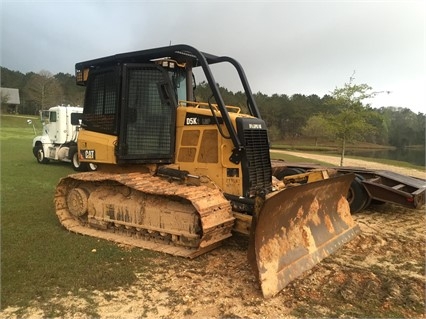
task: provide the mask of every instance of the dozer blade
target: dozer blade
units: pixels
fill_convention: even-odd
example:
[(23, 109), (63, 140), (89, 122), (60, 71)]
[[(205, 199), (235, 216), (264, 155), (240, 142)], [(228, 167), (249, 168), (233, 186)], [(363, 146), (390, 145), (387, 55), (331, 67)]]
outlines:
[(266, 198), (258, 214), (253, 218), (248, 259), (259, 280), (263, 295), (266, 299), (273, 296), (284, 288), (290, 282), (331, 254), (354, 237), (359, 233), (359, 227), (351, 217), (349, 205), (345, 197), (354, 176), (349, 174), (288, 188), (287, 188)]

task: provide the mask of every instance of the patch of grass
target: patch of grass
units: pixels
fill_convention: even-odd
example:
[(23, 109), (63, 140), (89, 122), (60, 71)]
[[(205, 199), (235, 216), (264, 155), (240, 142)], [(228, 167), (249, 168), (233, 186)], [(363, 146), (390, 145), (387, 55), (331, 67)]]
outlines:
[[(316, 142), (314, 138), (299, 137), (295, 139), (294, 138), (281, 140), (277, 140), (273, 142), (273, 148), (282, 149), (289, 149), (303, 151), (338, 151), (341, 147), (341, 142), (337, 142), (334, 140), (320, 139)], [(346, 145), (346, 149), (351, 150), (372, 150), (370, 149), (379, 150), (377, 149), (388, 150), (395, 149), (394, 146), (387, 145), (383, 145), (359, 141), (354, 142), (348, 142)]]
[[(339, 157), (340, 159), (341, 145), (335, 141), (321, 140), (316, 144), (314, 139), (301, 137), (300, 138), (277, 141), (272, 143), (272, 149), (294, 151), (299, 152), (312, 153), (314, 159), (314, 154), (324, 154)], [(347, 155), (351, 150), (356, 151), (378, 151), (395, 150), (395, 146), (384, 145), (362, 142), (356, 141), (358, 142), (347, 143), (346, 148), (346, 153), (345, 158), (357, 159), (370, 161), (382, 164), (391, 165), (413, 169), (424, 170), (424, 166), (415, 165), (407, 162), (382, 158), (365, 157), (354, 155)], [(410, 146), (409, 149), (414, 150), (424, 150), (424, 145), (419, 145), (415, 146)], [(301, 161), (305, 162), (308, 160), (297, 158), (295, 159), (288, 159), (288, 161)], [(313, 160), (309, 162), (317, 162)]]
[(381, 158), (368, 158), (357, 156), (347, 156), (347, 158), (350, 158), (364, 160), (383, 164), (388, 165), (390, 165), (398, 167), (410, 168), (419, 170), (423, 170), (426, 168), (423, 166), (415, 165), (407, 162), (394, 160)]
[[(271, 151), (271, 159), (281, 159), (289, 162), (293, 162), (316, 163), (326, 166), (336, 166), (331, 163), (315, 160), (315, 156), (316, 154), (320, 155), (335, 156), (336, 158), (340, 158), (340, 155), (336, 155), (324, 153), (318, 150), (314, 151), (306, 151), (296, 150), (308, 154), (312, 154), (312, 158), (309, 159), (281, 153), (277, 152)], [(349, 158), (356, 159), (378, 163), (382, 164), (419, 170), (425, 170), (424, 166), (415, 165), (407, 162), (393, 160), (389, 159), (354, 156), (345, 156), (345, 158)], [(280, 148), (283, 150), (295, 151), (294, 150), (287, 148)]]
[(83, 298), (90, 304), (93, 290), (106, 291), (119, 287), (130, 286), (136, 279), (135, 272), (143, 273), (150, 264), (150, 258), (155, 253), (138, 249), (125, 250), (109, 242), (68, 232), (60, 224), (55, 214), (53, 201), (55, 188), (60, 178), (74, 172), (69, 163), (53, 163), (45, 165), (38, 164), (32, 153), (32, 139), (34, 135), (33, 129), (26, 122), (26, 118), (7, 116), (2, 116), (0, 132), (1, 148), (1, 307), (15, 306), (23, 308), (28, 307), (35, 302), (42, 307), (47, 317), (63, 315), (63, 309), (50, 305), (49, 300), (55, 297), (71, 295)]
[(312, 159), (308, 159), (287, 154), (280, 153), (272, 151), (271, 150), (270, 156), (271, 154), (271, 159), (283, 160), (289, 162), (293, 162), (314, 163), (319, 164), (325, 166), (332, 166), (332, 164), (326, 162), (315, 160), (314, 156), (312, 156)]
[[(25, 139), (29, 138), (30, 144), (31, 145), (32, 138), (36, 135), (41, 134), (42, 130), (42, 126), (41, 122), (38, 117), (30, 116), (2, 115), (1, 115), (0, 119), (1, 133), (0, 137), (0, 141), (11, 138), (19, 138)], [(31, 120), (32, 124), (31, 125), (27, 123), (27, 120)]]

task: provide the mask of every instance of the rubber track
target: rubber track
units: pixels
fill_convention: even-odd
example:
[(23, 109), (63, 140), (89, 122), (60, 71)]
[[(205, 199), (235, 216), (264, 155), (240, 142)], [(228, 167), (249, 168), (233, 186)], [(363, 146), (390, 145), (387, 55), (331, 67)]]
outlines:
[[(115, 174), (96, 172), (87, 172), (70, 175), (60, 180), (57, 186), (54, 199), (57, 216), (62, 225), (70, 231), (81, 234), (104, 239), (118, 243), (185, 257), (193, 258), (219, 246), (223, 240), (231, 236), (231, 232), (234, 222), (230, 204), (219, 189), (214, 189), (203, 186), (191, 186), (168, 181), (168, 180), (145, 173), (137, 173)], [(82, 182), (88, 182), (96, 184), (107, 183), (119, 183), (135, 190), (149, 194), (161, 196), (166, 200), (170, 196), (183, 198), (189, 200), (198, 212), (203, 230), (203, 235), (198, 249), (172, 245), (160, 240), (154, 241), (135, 236), (130, 232), (125, 231), (117, 232), (110, 230), (101, 230), (91, 227), (70, 213), (67, 206), (66, 199), (69, 190), (75, 187)]]

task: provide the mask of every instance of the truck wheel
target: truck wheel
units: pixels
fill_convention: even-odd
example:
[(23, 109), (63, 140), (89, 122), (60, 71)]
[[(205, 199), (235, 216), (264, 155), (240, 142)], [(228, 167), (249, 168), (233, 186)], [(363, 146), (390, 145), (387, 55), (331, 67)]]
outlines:
[(71, 157), (71, 162), (74, 170), (77, 171), (81, 172), (82, 171), (87, 171), (87, 163), (81, 163), (79, 160), (78, 156), (78, 152), (76, 150)]
[(45, 155), (42, 147), (40, 146), (38, 146), (35, 153), (36, 153), (37, 162), (41, 164), (47, 164), (49, 161), (49, 159), (45, 157)]
[(88, 163), (88, 164), (87, 166), (89, 171), (96, 171), (97, 169), (97, 165), (93, 163)]
[(365, 188), (362, 184), (363, 176), (356, 175), (355, 179), (351, 184), (347, 195), (347, 199), (349, 203), (350, 207), (351, 214), (357, 213), (367, 207), (370, 203), (370, 198)]

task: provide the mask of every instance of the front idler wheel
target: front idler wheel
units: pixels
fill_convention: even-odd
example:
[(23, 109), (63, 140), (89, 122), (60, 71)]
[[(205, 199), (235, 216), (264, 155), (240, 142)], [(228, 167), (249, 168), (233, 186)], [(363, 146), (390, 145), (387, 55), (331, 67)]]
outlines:
[(85, 215), (87, 213), (88, 209), (88, 194), (84, 189), (80, 188), (74, 188), (72, 189), (71, 189), (67, 197), (67, 204), (69, 212), (76, 217), (81, 217)]

